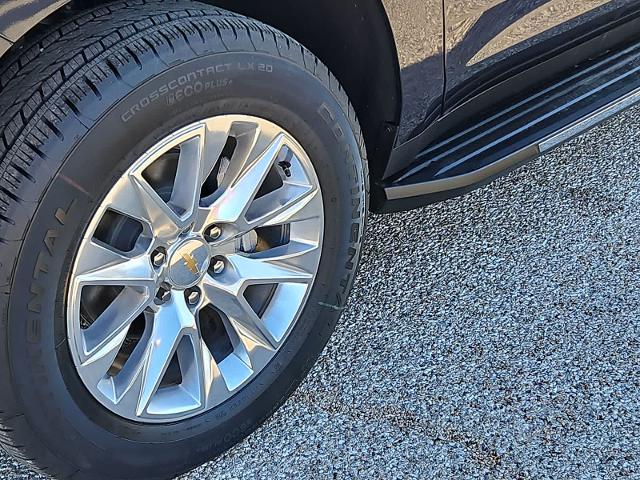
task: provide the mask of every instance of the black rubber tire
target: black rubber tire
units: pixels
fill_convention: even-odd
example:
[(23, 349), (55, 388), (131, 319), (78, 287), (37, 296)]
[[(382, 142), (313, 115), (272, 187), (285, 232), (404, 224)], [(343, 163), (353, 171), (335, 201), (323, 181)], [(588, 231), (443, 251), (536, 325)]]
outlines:
[[(368, 195), (367, 166), (361, 132), (345, 92), (323, 64), (296, 41), (262, 23), (194, 2), (126, 1), (66, 16), (4, 60), (0, 73), (0, 185), (0, 445), (13, 456), (56, 478), (170, 478), (217, 456), (253, 431), (290, 395), (314, 363), (332, 333), (352, 283), (363, 238)], [(68, 349), (64, 314), (67, 279), (79, 239), (97, 205), (119, 175), (144, 150), (171, 131), (200, 118), (227, 113), (244, 113), (262, 116), (289, 130), (308, 152), (317, 171), (323, 193), (326, 222), (322, 256), (318, 275), (304, 312), (276, 357), (248, 386), (225, 403), (195, 418), (166, 425), (142, 425), (113, 415), (94, 400), (79, 381)]]

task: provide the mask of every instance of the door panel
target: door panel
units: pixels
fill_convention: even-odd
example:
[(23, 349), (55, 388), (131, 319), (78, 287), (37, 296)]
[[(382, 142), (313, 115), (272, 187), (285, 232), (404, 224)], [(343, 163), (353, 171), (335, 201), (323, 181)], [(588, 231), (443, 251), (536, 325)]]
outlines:
[(560, 53), (569, 42), (597, 27), (615, 20), (638, 6), (638, 0), (445, 0), (445, 40), (447, 55), (446, 68), (447, 90), (445, 104), (447, 111), (477, 94), (523, 70), (533, 61)]
[(443, 41), (443, 16), (441, 0), (382, 0), (393, 31), (400, 64), (403, 96), (403, 108), (398, 140), (400, 143), (418, 133), (427, 120), (439, 114), (441, 109), (444, 86)]

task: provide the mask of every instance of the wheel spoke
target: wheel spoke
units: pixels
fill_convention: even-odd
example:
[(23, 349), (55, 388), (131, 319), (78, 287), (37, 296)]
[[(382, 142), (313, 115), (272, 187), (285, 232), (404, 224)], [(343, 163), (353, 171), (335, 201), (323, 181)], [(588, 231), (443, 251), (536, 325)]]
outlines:
[(252, 345), (243, 342), (250, 357), (251, 351), (257, 346), (271, 350), (277, 348), (278, 342), (273, 338), (244, 297), (241, 288), (243, 282), (231, 281), (231, 283), (224, 282), (207, 275), (203, 282), (203, 291), (206, 301), (212, 304), (225, 314), (239, 336), (250, 338)]
[(307, 283), (313, 279), (313, 275), (305, 270), (289, 265), (275, 258), (264, 255), (246, 256), (237, 254), (227, 256), (227, 261), (230, 265), (236, 277), (242, 281), (244, 285), (257, 284), (275, 284), (284, 282)]
[(205, 405), (208, 394), (213, 385), (215, 377), (215, 363), (209, 351), (204, 344), (194, 323), (194, 327), (186, 330), (177, 347), (176, 354), (178, 358), (182, 379), (179, 387), (182, 394), (187, 395), (193, 400), (192, 404), (194, 409), (200, 408)]
[(154, 289), (157, 281), (157, 275), (152, 266), (149, 257), (145, 255), (141, 255), (131, 258), (122, 255), (94, 241), (86, 241), (82, 248), (77, 261), (75, 282), (79, 285), (104, 285), (137, 286), (146, 288), (150, 291)]
[(202, 161), (202, 181), (206, 180), (218, 162), (221, 158), (224, 149), (229, 139), (232, 123), (225, 119), (214, 118), (206, 121), (206, 129)]
[(229, 391), (218, 366), (213, 357), (207, 345), (201, 338), (200, 343), (199, 361), (202, 367), (202, 379), (203, 397), (209, 401), (214, 398), (218, 403), (227, 398)]
[(147, 410), (154, 394), (156, 393), (181, 340), (187, 335), (192, 338), (197, 338), (197, 328), (195, 318), (181, 295), (175, 295), (168, 303), (159, 308), (154, 320), (151, 334), (143, 362), (142, 377), (136, 415), (143, 415)]
[(305, 211), (313, 198), (317, 190), (309, 185), (302, 185), (285, 183), (282, 187), (267, 194), (253, 201), (246, 213), (246, 218), (249, 228), (277, 225), (308, 219), (317, 216), (317, 212)]
[[(231, 255), (226, 258), (230, 266), (224, 273), (215, 276), (207, 275), (203, 283), (204, 294), (206, 299), (225, 314), (241, 337), (248, 337), (255, 343), (264, 348), (273, 349), (277, 348), (280, 342), (269, 330), (244, 297), (246, 287), (253, 284), (277, 284), (282, 282), (297, 283), (309, 283), (313, 277), (300, 269), (280, 263), (276, 263), (262, 259), (254, 259), (238, 255)], [(244, 344), (250, 355), (255, 346)]]
[(116, 357), (122, 346), (127, 334), (128, 328), (121, 328), (112, 335), (98, 346), (91, 351), (89, 356), (77, 367), (84, 381), (89, 383), (95, 387), (105, 378), (107, 373), (115, 361)]
[(176, 213), (141, 176), (136, 176), (131, 174), (121, 178), (103, 204), (103, 212), (109, 209), (130, 217), (150, 226), (153, 236), (164, 238), (168, 238), (180, 232), (182, 221)]
[(201, 192), (203, 184), (214, 168), (220, 157), (229, 136), (229, 130), (230, 126), (228, 122), (212, 120), (202, 124), (196, 131), (187, 130), (186, 136), (191, 135), (196, 135), (180, 143), (180, 154), (170, 202), (173, 209), (182, 212), (181, 219), (183, 225), (188, 225), (194, 222), (199, 208)]
[(123, 331), (127, 331), (132, 322), (140, 315), (150, 302), (150, 296), (131, 287), (127, 287), (121, 291), (113, 301), (84, 332), (84, 352), (90, 360), (92, 355), (97, 351), (103, 348), (115, 338), (120, 336)]
[(246, 231), (248, 228), (244, 219), (245, 214), (263, 183), (285, 141), (286, 136), (280, 132), (265, 149), (255, 156), (253, 151), (245, 158), (238, 158), (234, 155), (233, 162), (238, 162), (234, 166), (235, 170), (229, 172), (219, 195), (208, 209), (207, 216), (211, 223), (215, 222), (233, 224), (239, 231)]
[(179, 215), (179, 221), (181, 226), (189, 225), (199, 205), (200, 194), (203, 181), (203, 146), (204, 142), (202, 136), (197, 136), (180, 144), (180, 152), (171, 197), (168, 203), (172, 210)]
[[(147, 153), (127, 175), (123, 176), (110, 193), (105, 202), (106, 207), (138, 220), (150, 224), (154, 237), (170, 238), (194, 222), (198, 210), (202, 185), (213, 169), (228, 138), (228, 123), (211, 121), (186, 128), (178, 132), (161, 148), (154, 149)], [(143, 171), (173, 148), (180, 148), (175, 175), (173, 182), (170, 198), (166, 201), (155, 191), (145, 178)]]
[(320, 255), (320, 248), (316, 243), (299, 240), (290, 240), (287, 244), (271, 248), (265, 251), (251, 254), (252, 259), (274, 262), (298, 269), (307, 272), (313, 271)]

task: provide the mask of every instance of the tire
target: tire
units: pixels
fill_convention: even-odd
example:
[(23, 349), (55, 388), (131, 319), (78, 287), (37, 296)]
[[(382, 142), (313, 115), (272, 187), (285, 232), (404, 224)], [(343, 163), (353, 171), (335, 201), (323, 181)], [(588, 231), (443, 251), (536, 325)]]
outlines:
[[(55, 478), (146, 479), (171, 478), (221, 454), (256, 429), (288, 398), (315, 362), (334, 329), (352, 284), (363, 240), (368, 197), (367, 166), (361, 130), (344, 91), (326, 67), (296, 41), (262, 23), (192, 1), (116, 2), (88, 11), (69, 14), (4, 62), (0, 78), (0, 109), (5, 112), (0, 124), (0, 267), (2, 290), (0, 309), (0, 444), (10, 455)], [(75, 367), (68, 336), (67, 306), (74, 262), (87, 228), (106, 195), (124, 171), (159, 139), (202, 118), (224, 115), (255, 115), (288, 130), (309, 155), (320, 184), (324, 213), (322, 249), (315, 279), (297, 321), (274, 357), (250, 382), (224, 402), (200, 414), (176, 421), (148, 423), (125, 418), (107, 409), (87, 390)]]

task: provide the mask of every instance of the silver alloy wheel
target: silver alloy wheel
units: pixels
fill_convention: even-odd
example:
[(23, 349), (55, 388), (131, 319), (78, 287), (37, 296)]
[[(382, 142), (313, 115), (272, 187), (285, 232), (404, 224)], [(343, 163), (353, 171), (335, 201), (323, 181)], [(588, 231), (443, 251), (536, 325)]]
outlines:
[(83, 237), (72, 269), (67, 308), (67, 334), (75, 366), (86, 388), (104, 406), (121, 417), (143, 422), (164, 422), (180, 420), (209, 410), (235, 394), (266, 366), (284, 342), (300, 314), (315, 278), (321, 254), (324, 216), (320, 186), (310, 158), (291, 135), (273, 123), (253, 116), (225, 115), (196, 122), (164, 138), (144, 154), (119, 178), (96, 212)]

